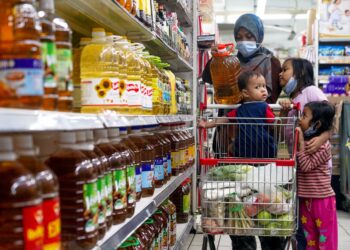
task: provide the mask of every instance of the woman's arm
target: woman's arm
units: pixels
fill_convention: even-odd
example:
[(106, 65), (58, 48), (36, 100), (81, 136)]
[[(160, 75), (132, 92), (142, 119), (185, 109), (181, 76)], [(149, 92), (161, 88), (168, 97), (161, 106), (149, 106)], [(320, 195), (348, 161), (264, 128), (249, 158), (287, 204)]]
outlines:
[(200, 120), (198, 123), (198, 127), (207, 128), (211, 128), (215, 127), (219, 124), (221, 123), (225, 123), (229, 122), (229, 119), (225, 117), (221, 117), (223, 118), (217, 118), (210, 121)]
[(313, 138), (309, 141), (306, 143), (305, 148), (305, 153), (308, 154), (313, 154), (325, 143), (330, 139), (333, 133), (332, 131), (325, 131), (319, 136)]

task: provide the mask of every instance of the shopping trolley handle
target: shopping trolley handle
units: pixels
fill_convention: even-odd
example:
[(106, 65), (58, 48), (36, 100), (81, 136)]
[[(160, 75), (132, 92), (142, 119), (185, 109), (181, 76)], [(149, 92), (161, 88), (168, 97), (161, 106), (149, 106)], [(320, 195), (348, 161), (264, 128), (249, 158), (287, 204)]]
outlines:
[[(209, 104), (204, 107), (207, 109), (237, 109), (241, 104), (232, 105), (218, 104)], [(279, 104), (269, 104), (269, 107), (274, 110), (278, 111), (282, 109), (282, 106)], [(292, 103), (290, 107), (291, 109), (295, 109), (295, 110), (299, 111), (301, 106), (300, 107), (300, 103)], [(202, 106), (201, 108), (203, 108)]]

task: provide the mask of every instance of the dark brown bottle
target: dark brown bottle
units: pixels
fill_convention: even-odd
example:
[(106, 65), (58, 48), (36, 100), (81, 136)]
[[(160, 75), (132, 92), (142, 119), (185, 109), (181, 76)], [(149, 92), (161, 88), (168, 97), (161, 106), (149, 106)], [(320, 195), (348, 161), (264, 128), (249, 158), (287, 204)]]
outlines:
[[(112, 218), (113, 212), (113, 182), (112, 173), (109, 162), (107, 157), (101, 149), (95, 146), (94, 147), (94, 151), (99, 157), (100, 162), (103, 166), (104, 172), (104, 182), (102, 179), (101, 183), (104, 183), (105, 190), (104, 192), (106, 204), (105, 211), (107, 229), (108, 229), (112, 226), (113, 222), (113, 216)], [(87, 142), (95, 145), (93, 131), (89, 130), (86, 133)], [(98, 142), (96, 143), (108, 142), (107, 138), (104, 140), (97, 140)]]
[(126, 164), (127, 178), (127, 216), (130, 217), (134, 214), (136, 201), (136, 172), (135, 163), (131, 150), (121, 141), (122, 139), (119, 133), (120, 133), (118, 128), (113, 128), (115, 129), (109, 129), (108, 131), (108, 135), (111, 142), (114, 147), (115, 148), (121, 153), (124, 158), (125, 166)]
[(145, 249), (142, 244), (137, 237), (133, 236), (132, 236), (128, 238), (127, 239), (127, 240), (120, 245), (117, 249), (132, 250), (141, 250)]
[(190, 163), (189, 152), (190, 148), (189, 147), (190, 143), (190, 139), (188, 135), (184, 129), (180, 130), (177, 132), (181, 134), (183, 138), (184, 150), (184, 155), (183, 164), (185, 171), (188, 167), (189, 169)]
[[(171, 162), (172, 172), (172, 176), (176, 176), (180, 174), (182, 172), (180, 159), (181, 157), (181, 148), (180, 141), (175, 132), (170, 130), (163, 133), (170, 140), (171, 144)], [(168, 127), (171, 128), (172, 126)]]
[(190, 209), (191, 193), (190, 179), (186, 179), (172, 194), (171, 193), (170, 200), (175, 204), (176, 208), (176, 219), (177, 223), (187, 223), (188, 221)]
[(98, 238), (98, 209), (97, 186), (97, 180), (98, 174), (95, 168), (89, 159), (81, 150), (87, 149), (84, 145), (77, 144), (77, 141), (75, 132), (65, 132), (59, 134), (59, 149), (47, 159), (46, 164), (54, 171), (58, 178), (60, 187), (61, 216), (62, 226), (62, 244), (63, 248), (74, 249), (91, 249), (96, 245)]
[(155, 188), (154, 179), (154, 169), (153, 162), (155, 157), (154, 156), (154, 148), (148, 141), (144, 139), (139, 127), (132, 127), (132, 133), (130, 136), (130, 138), (133, 142), (135, 144), (141, 149), (141, 154), (142, 176), (142, 197), (148, 197), (153, 195), (154, 193)]
[(175, 125), (176, 130), (172, 132), (179, 138), (180, 151), (179, 160), (179, 169), (180, 173), (184, 172), (184, 171), (186, 168), (186, 139), (180, 130), (177, 129), (177, 125)]
[(167, 181), (170, 180), (172, 174), (172, 170), (171, 165), (172, 167), (171, 158), (171, 143), (167, 136), (166, 136), (162, 133), (156, 133), (156, 136), (162, 139), (163, 141), (163, 146), (164, 150), (163, 155), (163, 161), (164, 167), (166, 174), (165, 176)]
[(43, 245), (44, 249), (48, 247), (53, 250), (61, 250), (61, 228), (60, 213), (59, 190), (58, 180), (56, 174), (38, 159), (38, 149), (34, 145), (32, 136), (23, 134), (14, 136), (13, 139), (15, 150), (18, 157), (17, 161), (19, 162), (33, 174), (39, 187), (43, 201), (42, 205), (43, 211), (44, 240)]
[(152, 245), (153, 239), (152, 240), (153, 235), (149, 227), (145, 223), (139, 227), (135, 232), (136, 237), (145, 245), (145, 249), (151, 249)]
[[(113, 224), (119, 224), (125, 221), (127, 217), (127, 189), (126, 191), (127, 179), (126, 181), (127, 176), (125, 163), (122, 154), (118, 151), (109, 143), (101, 143), (96, 145), (99, 148), (105, 153), (109, 161), (112, 173), (113, 181)], [(101, 129), (103, 130), (95, 130), (94, 135), (98, 138), (104, 135), (107, 139), (108, 131)]]
[(158, 209), (153, 215), (152, 218), (153, 218), (161, 224), (161, 230), (159, 239), (160, 241), (159, 248), (160, 250), (167, 249), (168, 245), (168, 220), (167, 216), (162, 210)]
[(164, 201), (159, 208), (163, 213), (167, 220), (167, 229), (166, 227), (167, 233), (167, 248), (165, 249), (169, 249), (171, 244), (170, 243), (171, 237), (171, 233), (170, 229), (171, 225), (171, 212), (169, 207), (168, 206), (168, 201)]
[(145, 224), (144, 226), (149, 228), (149, 230), (151, 233), (152, 237), (152, 241), (150, 249), (155, 249), (158, 244), (159, 238), (159, 233), (160, 231), (158, 223), (154, 220), (154, 219), (150, 218), (146, 220), (144, 224)]
[(81, 144), (86, 146), (80, 151), (87, 156), (90, 160), (97, 172), (98, 177), (97, 182), (97, 187), (98, 209), (98, 225), (99, 239), (103, 238), (107, 230), (106, 217), (106, 210), (105, 187), (105, 169), (103, 164), (101, 163), (100, 158), (94, 151), (94, 145), (91, 143), (87, 143), (87, 139), (85, 130), (76, 132), (77, 144)]
[(157, 125), (153, 125), (152, 128), (152, 134), (158, 141), (161, 147), (161, 153), (163, 166), (164, 176), (163, 184), (165, 184), (168, 180), (169, 179), (168, 174), (168, 170), (167, 149), (167, 143), (164, 138), (157, 133), (155, 132), (159, 130), (159, 129)]
[[(36, 181), (34, 176), (23, 165), (16, 161), (16, 156), (13, 150), (13, 145), (11, 137), (3, 135), (0, 139), (0, 198), (0, 221), (1, 225), (0, 230), (0, 249), (3, 250), (11, 249), (15, 250), (30, 249), (42, 249), (44, 234), (43, 221), (42, 200), (39, 186)], [(26, 237), (30, 231), (34, 233), (32, 238)]]

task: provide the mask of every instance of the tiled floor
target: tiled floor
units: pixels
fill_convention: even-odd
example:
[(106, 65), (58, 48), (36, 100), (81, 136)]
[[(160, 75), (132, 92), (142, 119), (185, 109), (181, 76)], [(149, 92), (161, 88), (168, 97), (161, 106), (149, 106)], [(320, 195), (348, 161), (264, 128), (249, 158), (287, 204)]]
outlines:
[[(338, 250), (350, 250), (350, 214), (342, 211), (338, 211), (338, 242), (339, 246)], [(203, 235), (199, 234), (195, 235), (191, 234), (187, 241), (186, 249), (191, 250), (202, 250)], [(231, 250), (231, 240), (227, 235), (215, 236), (215, 244), (218, 250)], [(259, 245), (257, 249), (261, 249)], [(209, 250), (209, 246), (208, 249)]]

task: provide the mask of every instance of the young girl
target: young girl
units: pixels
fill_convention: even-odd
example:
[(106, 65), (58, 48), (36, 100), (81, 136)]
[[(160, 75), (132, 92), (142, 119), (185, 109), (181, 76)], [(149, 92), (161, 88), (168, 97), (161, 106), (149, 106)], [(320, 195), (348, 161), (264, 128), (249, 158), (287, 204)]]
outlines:
[[(287, 114), (290, 117), (295, 117), (297, 114), (295, 110), (290, 110), (291, 102), (300, 104), (301, 111), (303, 111), (305, 105), (310, 102), (317, 101), (326, 101), (327, 99), (324, 93), (319, 88), (314, 85), (314, 71), (311, 63), (307, 60), (300, 58), (290, 58), (285, 61), (282, 66), (282, 71), (280, 74), (280, 84), (289, 98), (289, 99), (281, 101), (280, 104), (283, 108), (280, 116), (284, 118)], [(324, 131), (323, 133), (305, 142), (305, 154), (314, 154), (331, 136), (331, 131)], [(306, 249), (306, 240), (303, 232), (301, 223), (299, 223), (298, 231), (296, 235), (298, 250), (302, 250)], [(286, 137), (291, 141), (287, 142), (292, 153), (293, 137), (293, 131), (290, 127), (286, 127)], [(332, 163), (330, 158), (328, 165), (331, 169)]]
[(298, 163), (297, 172), (297, 191), (300, 202), (300, 218), (304, 232), (307, 241), (307, 245), (306, 249), (337, 249), (337, 219), (335, 199), (335, 194), (331, 186), (331, 171), (328, 166), (328, 162), (331, 157), (331, 147), (329, 141), (325, 142), (314, 154), (307, 154), (305, 151), (305, 142), (317, 136), (326, 131), (330, 131), (332, 127), (332, 122), (334, 117), (335, 111), (334, 107), (326, 101), (321, 102), (311, 102), (305, 105), (301, 119), (299, 121), (299, 126), (297, 129), (299, 133), (299, 137), (297, 159)]

